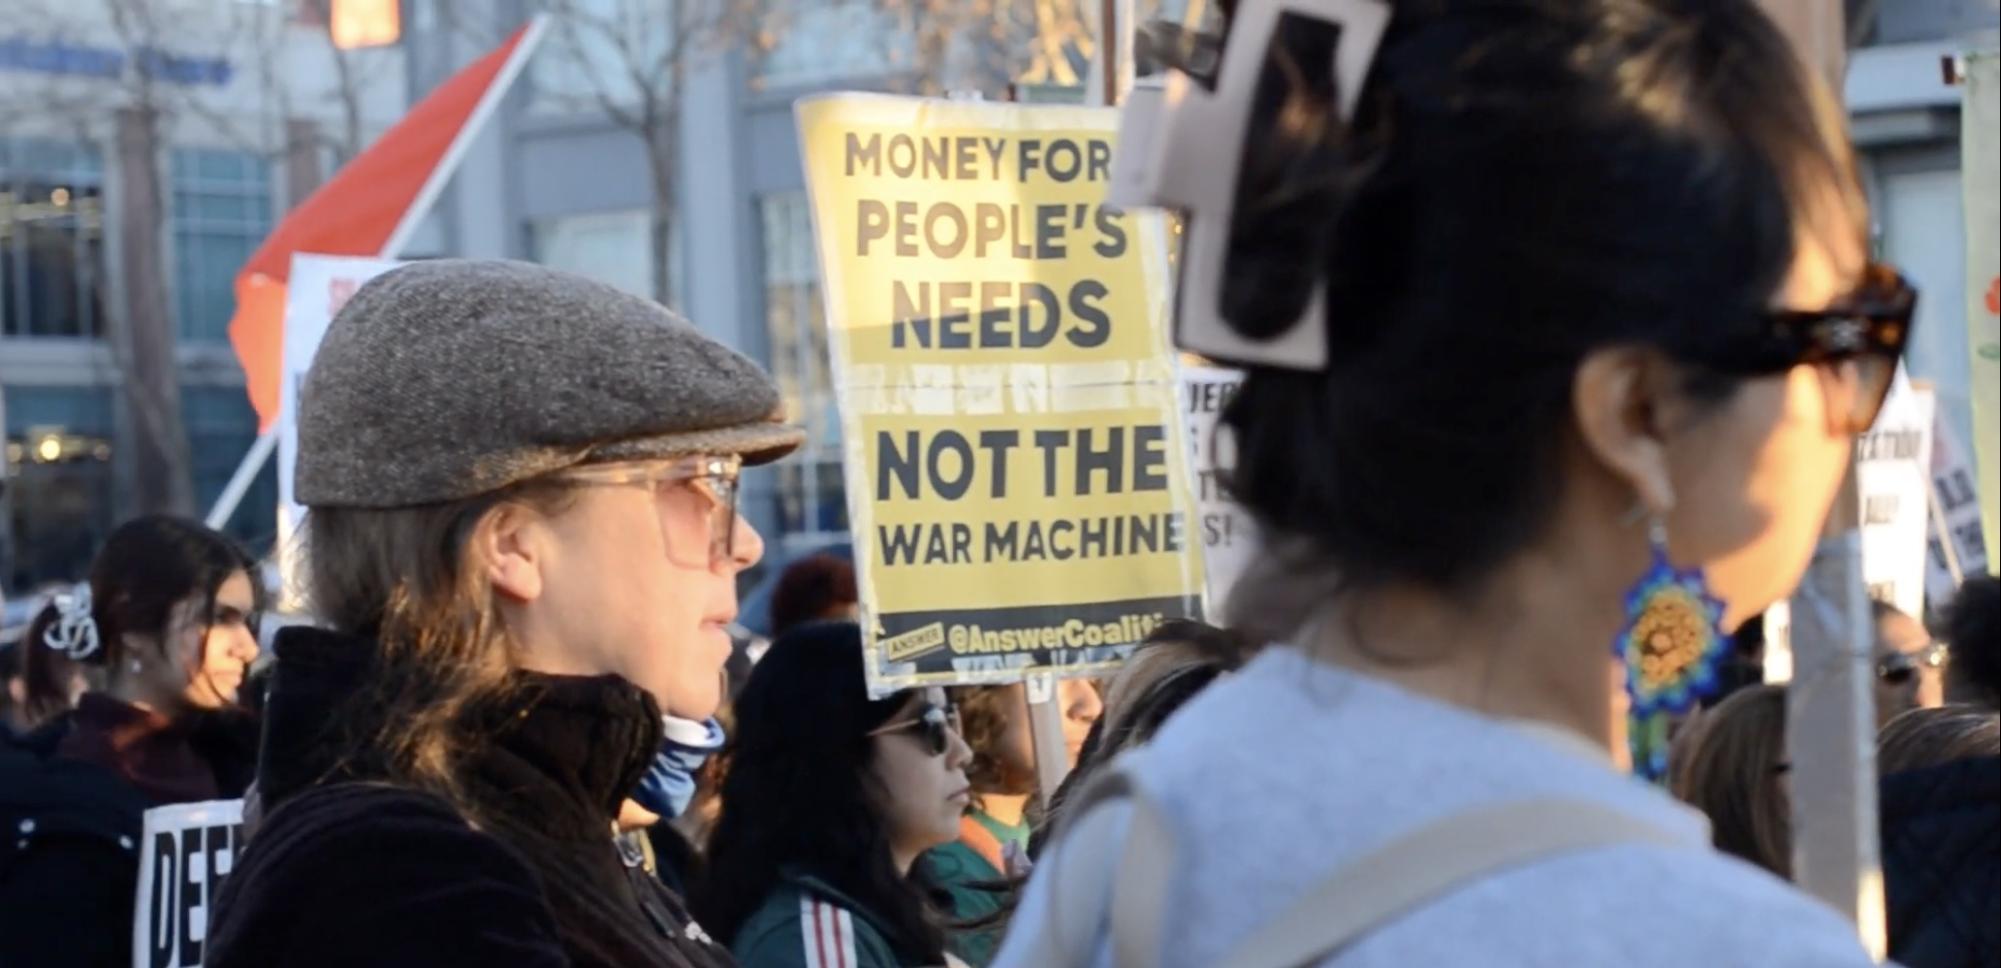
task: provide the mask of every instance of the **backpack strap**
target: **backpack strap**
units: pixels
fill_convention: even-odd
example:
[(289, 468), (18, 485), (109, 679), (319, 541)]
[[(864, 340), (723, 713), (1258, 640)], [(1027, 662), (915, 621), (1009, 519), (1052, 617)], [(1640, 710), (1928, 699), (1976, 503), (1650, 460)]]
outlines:
[[(1174, 851), (1172, 835), (1154, 804), (1121, 766), (1112, 763), (1082, 783), (1077, 795), (1066, 804), (1052, 848), (1034, 875), (1046, 883), (1044, 931), (1010, 940), (1024, 950), (1023, 964), (1082, 967), (1093, 962), (1100, 942), (1110, 931), (1115, 965), (1157, 965), (1161, 926)], [(1101, 808), (1124, 803), (1132, 808), (1125, 837), (1114, 837), (1110, 813)]]
[[(1556, 798), (1516, 801), (1454, 813), (1395, 839), (1375, 851), (1338, 868), (1279, 917), (1256, 930), (1221, 964), (1230, 968), (1293, 968), (1318, 962), (1382, 926), (1460, 888), (1500, 872), (1557, 855), (1625, 844), (1650, 844), (1675, 848), (1688, 847), (1686, 838), (1624, 812), (1589, 801)], [(1156, 963), (1119, 961), (1119, 965)]]

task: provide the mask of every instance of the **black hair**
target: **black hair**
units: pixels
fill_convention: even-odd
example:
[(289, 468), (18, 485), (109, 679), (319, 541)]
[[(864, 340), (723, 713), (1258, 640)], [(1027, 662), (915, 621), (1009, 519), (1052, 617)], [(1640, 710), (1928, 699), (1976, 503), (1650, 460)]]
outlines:
[(913, 694), (907, 691), (870, 701), (863, 672), (863, 649), (859, 628), (851, 623), (817, 623), (799, 627), (779, 638), (757, 665), (736, 703), (737, 728), (721, 793), (721, 813), (709, 843), (708, 874), (690, 897), (695, 916), (711, 933), (728, 944), (780, 883), (785, 869), (797, 869), (818, 878), (857, 903), (890, 931), (890, 940), (906, 963), (942, 963), (944, 935), (933, 912), (921, 862), (906, 876), (895, 870), (889, 835), (869, 770), (874, 748), (869, 733), (903, 709)]
[(1948, 684), (1971, 699), (1993, 708), (2001, 708), (2001, 585), (1993, 575), (1979, 575), (1963, 582), (1948, 612), (1946, 635), (1950, 658), (1947, 668)]
[[(1792, 263), (1796, 230), (1831, 190), (1860, 215), (1859, 192), (1832, 108), (1782, 36), (1750, 0), (1399, 0), (1350, 125), (1335, 120), (1332, 28), (1290, 17), (1277, 34), (1255, 98), (1237, 196), (1221, 310), (1229, 325), (1246, 335), (1280, 329), (1303, 313), (1315, 283), (1325, 283), (1330, 366), (1320, 374), (1254, 367), (1223, 416), (1239, 447), (1229, 489), (1273, 537), (1271, 568), (1329, 574), (1343, 590), (1410, 582), (1448, 591), (1467, 588), (1542, 532), (1558, 498), (1576, 368), (1591, 350), (1624, 345), (1652, 348), (1685, 365), (1692, 399), (1721, 401), (1736, 384), (1702, 367), (1751, 335)], [(1232, 603), (1237, 620), (1274, 622), (1256, 600)], [(1251, 630), (1273, 638), (1293, 633), (1300, 614)], [(1261, 583), (1251, 577), (1236, 587), (1256, 599)]]
[(250, 575), (256, 610), (262, 611), (263, 597), (254, 560), (230, 538), (197, 522), (169, 516), (146, 516), (127, 522), (112, 533), (92, 564), (90, 579), (92, 609), (101, 648), (84, 661), (117, 669), (126, 657), (123, 636), (130, 632), (162, 639), (175, 606), (191, 597), (200, 598), (199, 620), (205, 625), (214, 624), (216, 592), (233, 575), (240, 572)]

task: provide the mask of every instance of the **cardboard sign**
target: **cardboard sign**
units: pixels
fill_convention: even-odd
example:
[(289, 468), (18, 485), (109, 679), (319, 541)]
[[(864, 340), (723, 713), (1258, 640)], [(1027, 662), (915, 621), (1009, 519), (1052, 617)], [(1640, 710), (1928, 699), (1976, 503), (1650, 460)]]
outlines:
[(1109, 671), (1161, 621), (1202, 614), (1201, 541), (1164, 325), (1166, 280), (1151, 272), (1143, 248), (1161, 244), (1159, 217), (1122, 213), (1104, 204), (1116, 117), (1107, 109), (834, 95), (803, 100), (796, 107), (826, 294), (833, 376), (841, 413), (871, 689), (881, 693), (918, 685), (1017, 681), (1034, 670), (1081, 676)]
[(133, 917), (133, 968), (197, 968), (201, 965), (215, 898), (242, 844), (243, 801), (239, 799), (172, 805), (146, 811), (140, 848), (140, 871)]
[(1872, 598), (1889, 603), (1912, 617), (1922, 617), (1926, 589), (1933, 430), (1935, 422), (1935, 397), (1928, 388), (1912, 386), (1900, 377), (1873, 428), (1857, 441), (1857, 481), (1861, 502), (1861, 543), (1864, 581)]
[(1935, 421), (1932, 455), (1931, 529), (1928, 535), (1927, 602), (1934, 610), (1949, 605), (1956, 595), (1959, 584), (1967, 577), (1988, 573), (1991, 562), (1984, 539), (1976, 471), (1947, 421), (1940, 419)]
[(1221, 477), (1235, 462), (1234, 444), (1220, 422), (1220, 414), (1243, 381), (1243, 373), (1233, 369), (1185, 365), (1180, 370), (1182, 408), (1188, 428), (1206, 576), (1209, 611), (1212, 615), (1221, 613), (1230, 590), (1251, 559), (1258, 543), (1252, 517), (1224, 494)]
[(295, 537), (306, 512), (295, 500), (294, 485), (298, 446), (296, 414), (300, 389), (333, 317), (362, 284), (402, 264), (399, 260), (299, 254), (294, 256), (287, 290), (280, 392), (278, 471), (279, 503), (278, 535), (279, 563), (287, 600), (280, 607), (290, 608), (295, 601), (298, 575)]

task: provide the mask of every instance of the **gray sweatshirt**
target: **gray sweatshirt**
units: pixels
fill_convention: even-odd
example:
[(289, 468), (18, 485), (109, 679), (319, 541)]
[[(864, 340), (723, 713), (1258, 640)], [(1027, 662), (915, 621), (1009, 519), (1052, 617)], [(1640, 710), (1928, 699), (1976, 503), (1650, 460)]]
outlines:
[[(1418, 826), (1479, 805), (1537, 797), (1580, 798), (1620, 810), (1685, 838), (1686, 846), (1620, 845), (1554, 856), (1488, 876), (1390, 922), (1323, 963), (1340, 968), (1471, 966), (1490, 968), (1859, 968), (1872, 965), (1848, 922), (1783, 881), (1711, 849), (1706, 818), (1659, 791), (1615, 771), (1581, 740), (1484, 716), (1308, 659), (1290, 648), (1273, 648), (1174, 716), (1154, 742), (1126, 761), (1140, 786), (1159, 802), (1176, 839), (1176, 873), (1169, 888), (1162, 968), (1207, 968), (1337, 869)], [(994, 968), (1060, 968), (1026, 963), (1024, 940), (1064, 916), (1052, 899), (1052, 873), (1063, 866), (1060, 842), (1039, 865)], [(1113, 804), (1077, 833), (1123, 843), (1127, 808)], [(1094, 966), (1110, 966), (1109, 945), (1100, 941)]]

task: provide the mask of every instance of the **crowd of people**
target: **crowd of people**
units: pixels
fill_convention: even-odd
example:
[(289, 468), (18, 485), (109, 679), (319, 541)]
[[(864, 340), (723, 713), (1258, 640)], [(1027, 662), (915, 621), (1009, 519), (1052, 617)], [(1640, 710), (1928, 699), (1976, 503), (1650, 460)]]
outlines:
[[(737, 514), (738, 475), (801, 444), (764, 372), (657, 304), (554, 269), (491, 260), (415, 262), (364, 285), (333, 321), (300, 394), (295, 495), (309, 510), (295, 575), (312, 619), (259, 642), (268, 595), (257, 562), (223, 535), (188, 520), (142, 517), (112, 533), (83, 582), (57, 591), (7, 651), (0, 786), (0, 966), (130, 965), (140, 829), (150, 807), (242, 797), (246, 838), (206, 913), (204, 963), (214, 966), (462, 965), (807, 968), (1292, 965), (1860, 966), (1873, 964), (1851, 923), (1794, 889), (1785, 687), (1761, 684), (1754, 647), (1722, 650), (1718, 696), (1677, 724), (1664, 788), (1627, 772), (1626, 640), (1642, 588), (1696, 588), (1717, 613), (1688, 637), (1744, 629), (1797, 584), (1908, 338), (1914, 292), (1868, 255), (1866, 205), (1833, 97), (1749, 0), (1447, 0), (1397, 4), (1359, 98), (1335, 90), (1337, 36), (1309, 17), (1282, 18), (1255, 87), (1217, 315), (1247, 340), (1282, 331), (1322, 304), (1330, 360), (1319, 370), (1253, 365), (1222, 419), (1238, 444), (1228, 491), (1259, 523), (1263, 545), (1218, 624), (1166, 622), (1109, 681), (1060, 684), (1068, 780), (1043, 790), (1024, 685), (869, 692), (854, 566), (838, 555), (794, 563), (772, 597), (773, 641), (749, 649), (735, 637), (740, 579), (764, 556), (763, 538)], [(1891, 953), (1910, 968), (2001, 963), (2001, 655), (1994, 579), (1977, 577), (1943, 615), (1941, 645), (1917, 616), (1876, 612), (1881, 825)]]

